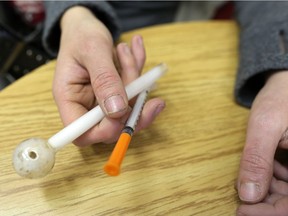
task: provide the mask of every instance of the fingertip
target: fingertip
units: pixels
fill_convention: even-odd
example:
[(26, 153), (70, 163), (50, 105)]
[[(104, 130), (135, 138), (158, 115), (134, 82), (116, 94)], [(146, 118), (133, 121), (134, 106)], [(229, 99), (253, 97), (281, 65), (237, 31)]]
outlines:
[(137, 34), (138, 35), (134, 35), (132, 39), (132, 41), (136, 42), (139, 46), (143, 46), (143, 37), (142, 36)]
[[(268, 191), (270, 182), (271, 180), (269, 168), (260, 168), (260, 164), (249, 164), (245, 161), (242, 160), (241, 163), (242, 163), (240, 167), (239, 179), (237, 183), (237, 188), (239, 199), (244, 202), (247, 203), (251, 204), (252, 203), (256, 203), (262, 201), (265, 197)], [(257, 168), (254, 167), (257, 166)]]
[(241, 182), (238, 189), (239, 197), (241, 200), (242, 201), (248, 203), (254, 203), (258, 202), (262, 200), (262, 192), (260, 184), (255, 182)]
[(146, 53), (143, 39), (141, 35), (135, 35), (132, 39), (132, 46), (131, 48), (136, 60), (137, 67), (140, 72), (143, 68), (144, 64), (146, 60)]
[(164, 109), (166, 105), (164, 100), (157, 98), (155, 98), (148, 101), (147, 102), (144, 106), (142, 113), (140, 117), (139, 122), (137, 126), (136, 131), (138, 131), (142, 129), (147, 128)]
[(159, 101), (158, 105), (156, 106), (153, 113), (153, 117), (155, 118), (165, 109), (166, 105), (165, 101), (161, 101), (163, 100)]

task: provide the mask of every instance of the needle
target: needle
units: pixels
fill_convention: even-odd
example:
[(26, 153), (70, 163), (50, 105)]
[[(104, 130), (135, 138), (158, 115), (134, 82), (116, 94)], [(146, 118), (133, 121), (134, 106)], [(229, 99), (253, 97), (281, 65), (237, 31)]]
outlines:
[(119, 175), (121, 167), (121, 164), (123, 160), (133, 135), (136, 126), (145, 102), (146, 98), (148, 94), (148, 90), (145, 90), (139, 94), (136, 101), (131, 113), (121, 134), (108, 161), (104, 166), (104, 170), (107, 174), (111, 176), (115, 176)]

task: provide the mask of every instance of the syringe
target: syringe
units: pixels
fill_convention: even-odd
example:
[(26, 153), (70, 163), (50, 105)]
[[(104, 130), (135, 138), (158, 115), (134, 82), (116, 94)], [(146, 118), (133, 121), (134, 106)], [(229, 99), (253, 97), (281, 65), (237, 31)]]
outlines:
[(142, 110), (146, 100), (149, 90), (145, 90), (139, 94), (136, 101), (131, 113), (119, 138), (107, 163), (106, 163), (104, 167), (104, 171), (109, 175), (112, 176), (116, 176), (120, 174), (121, 165), (129, 145), (134, 132)]

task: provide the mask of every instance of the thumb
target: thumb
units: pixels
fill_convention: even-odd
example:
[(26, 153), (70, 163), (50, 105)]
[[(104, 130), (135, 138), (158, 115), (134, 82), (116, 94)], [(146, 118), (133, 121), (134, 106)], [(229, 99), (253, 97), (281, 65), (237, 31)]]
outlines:
[[(126, 113), (128, 106), (128, 101), (124, 86), (122, 81), (113, 63), (103, 66), (95, 65), (94, 69), (88, 69), (91, 77), (91, 82), (97, 101), (106, 115), (113, 118), (117, 118), (122, 116)], [(95, 67), (98, 66), (98, 68)]]
[(265, 86), (261, 91), (255, 100), (252, 107), (248, 124), (246, 141), (241, 160), (238, 180), (237, 185), (239, 197), (243, 202), (255, 203), (264, 199), (268, 192), (273, 173), (273, 163), (275, 154), (280, 138), (285, 130), (286, 120), (286, 110), (282, 102), (275, 97), (274, 87), (272, 88)]
[[(113, 53), (114, 49), (112, 37), (109, 31), (103, 23), (96, 18), (89, 10), (78, 7), (76, 12), (71, 16), (63, 21), (63, 34), (61, 38), (62, 44), (68, 50), (70, 55), (72, 55), (76, 62), (80, 66), (86, 71), (88, 72), (89, 77), (85, 77), (85, 81), (77, 75), (72, 75), (78, 79), (82, 87), (87, 85), (91, 85), (98, 104), (100, 105), (106, 116), (114, 118), (120, 118), (125, 114), (128, 108), (128, 101), (124, 86), (113, 61)], [(72, 31), (73, 34), (76, 32), (77, 37), (70, 37)], [(90, 82), (88, 84), (86, 78), (90, 78)], [(75, 24), (69, 18), (72, 17)], [(64, 21), (69, 20), (69, 22), (64, 22)]]
[(112, 47), (104, 43), (95, 42), (95, 49), (90, 49), (90, 54), (85, 56), (85, 60), (83, 60), (85, 67), (88, 71), (90, 78), (91, 84), (98, 104), (99, 104), (106, 115), (113, 118), (118, 118), (123, 116), (127, 112), (128, 106), (128, 101), (124, 85), (120, 76), (114, 64), (113, 59)]
[(271, 180), (273, 173), (273, 164), (275, 152), (280, 138), (283, 130), (276, 124), (282, 120), (278, 118), (277, 114), (273, 115), (274, 111), (270, 109), (265, 109), (258, 110), (260, 111), (252, 110), (248, 125), (246, 142), (240, 163), (240, 167), (238, 183), (238, 190), (239, 196), (242, 201), (249, 202), (253, 203), (258, 202), (265, 198), (268, 191)]
[[(274, 155), (277, 143), (277, 139), (273, 136), (272, 132), (265, 130), (264, 125), (260, 125), (252, 119), (249, 124), (246, 142), (242, 155), (240, 163), (240, 167), (238, 180), (237, 185), (239, 197), (242, 201), (251, 203), (255, 203), (260, 201), (265, 198), (268, 191), (272, 176), (273, 173), (272, 166), (274, 158)], [(261, 135), (265, 135), (262, 138)]]

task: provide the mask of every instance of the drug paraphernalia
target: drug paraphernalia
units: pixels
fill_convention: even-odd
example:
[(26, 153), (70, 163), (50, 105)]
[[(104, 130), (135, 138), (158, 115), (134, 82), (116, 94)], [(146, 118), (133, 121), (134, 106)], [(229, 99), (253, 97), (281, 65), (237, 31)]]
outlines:
[[(70, 143), (102, 120), (105, 116), (99, 105), (82, 116), (70, 124), (65, 127), (57, 133), (47, 140), (36, 138), (27, 139), (19, 144), (14, 151), (13, 156), (13, 165), (16, 172), (21, 176), (29, 178), (38, 178), (43, 177), (51, 171), (55, 162), (55, 154), (66, 145)], [(129, 100), (150, 87), (167, 71), (167, 65), (162, 63), (153, 68), (146, 73), (130, 83), (125, 88), (128, 99)]]
[(115, 176), (119, 175), (121, 167), (121, 164), (124, 158), (126, 152), (130, 143), (132, 137), (135, 130), (136, 125), (141, 114), (142, 109), (145, 103), (146, 98), (148, 94), (148, 90), (145, 90), (139, 94), (136, 101), (131, 113), (121, 134), (118, 140), (108, 161), (104, 166), (104, 170), (108, 175)]

